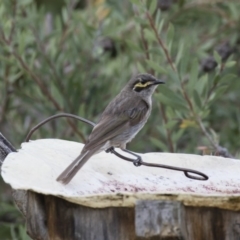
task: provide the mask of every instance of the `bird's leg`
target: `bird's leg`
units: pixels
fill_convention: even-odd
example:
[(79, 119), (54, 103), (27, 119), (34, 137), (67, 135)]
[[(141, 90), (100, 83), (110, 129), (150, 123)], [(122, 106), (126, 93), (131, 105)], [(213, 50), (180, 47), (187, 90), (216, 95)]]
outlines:
[(105, 152), (108, 153), (111, 152), (109, 153), (114, 153), (115, 151), (114, 152), (114, 147), (112, 147), (108, 148)]
[(110, 153), (109, 152), (114, 154), (119, 157), (128, 161), (132, 161), (134, 165), (134, 166), (138, 167), (136, 166), (141, 166), (142, 164), (142, 158), (138, 155), (126, 149), (125, 146), (122, 146), (120, 149), (123, 151), (128, 153), (138, 158), (136, 159), (132, 159), (124, 156), (120, 154), (115, 151), (114, 147), (110, 147), (110, 148), (106, 150), (106, 153)]
[(142, 160), (141, 156), (138, 155), (134, 153), (129, 150), (128, 150), (125, 148), (121, 148), (121, 150), (130, 154), (138, 158), (134, 160), (133, 161), (134, 166), (136, 166), (137, 167), (142, 165)]

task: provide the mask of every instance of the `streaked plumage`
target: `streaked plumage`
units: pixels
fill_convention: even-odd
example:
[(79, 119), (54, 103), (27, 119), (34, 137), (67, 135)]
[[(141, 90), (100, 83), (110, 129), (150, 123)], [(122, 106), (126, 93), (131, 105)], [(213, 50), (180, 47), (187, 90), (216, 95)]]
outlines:
[(93, 129), (79, 157), (72, 162), (59, 176), (56, 180), (65, 184), (69, 183), (74, 176), (92, 155), (108, 149), (111, 147), (118, 147), (122, 149), (125, 149), (127, 143), (131, 141), (142, 128), (145, 124), (150, 114), (152, 105), (151, 97), (157, 85), (164, 82), (156, 79), (155, 77), (149, 74), (139, 74), (130, 80), (122, 90), (108, 105), (102, 114), (97, 124)]

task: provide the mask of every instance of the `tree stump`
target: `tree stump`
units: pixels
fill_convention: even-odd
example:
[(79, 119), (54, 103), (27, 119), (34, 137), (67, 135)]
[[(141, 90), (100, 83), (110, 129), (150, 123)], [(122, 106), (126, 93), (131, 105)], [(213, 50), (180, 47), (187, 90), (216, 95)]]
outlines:
[[(186, 178), (183, 173), (159, 168), (135, 167), (131, 164), (122, 160), (111, 154), (103, 153), (93, 156), (68, 185), (62, 185), (54, 180), (61, 172), (80, 152), (83, 145), (78, 143), (63, 140), (45, 139), (22, 144), (22, 148), (16, 153), (12, 153), (7, 156), (2, 167), (2, 175), (5, 182), (10, 184), (15, 191), (14, 197), (24, 214), (28, 233), (32, 239), (95, 240), (153, 240), (157, 239), (208, 240), (240, 240), (240, 161), (218, 157), (183, 154), (155, 153), (141, 154), (144, 161), (171, 165), (181, 167), (191, 168), (203, 172), (209, 176), (209, 181), (197, 181)], [(22, 197), (19, 202), (19, 192)]]

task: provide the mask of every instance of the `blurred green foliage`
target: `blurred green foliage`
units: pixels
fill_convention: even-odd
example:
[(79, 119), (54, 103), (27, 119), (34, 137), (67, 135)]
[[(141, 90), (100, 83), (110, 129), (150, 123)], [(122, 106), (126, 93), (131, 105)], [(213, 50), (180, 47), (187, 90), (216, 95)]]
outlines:
[[(65, 1), (1, 0), (0, 5), (0, 131), (18, 148), (29, 130), (40, 121), (51, 115), (61, 112), (72, 113), (96, 121), (106, 105), (119, 91), (134, 73), (149, 72), (167, 81), (167, 85), (159, 87), (154, 97), (153, 111), (147, 124), (127, 148), (140, 152), (155, 151), (201, 153), (199, 149), (206, 153), (222, 155), (220, 145), (226, 148), (234, 157), (239, 157), (240, 107), (239, 53), (240, 43), (240, 4), (236, 1), (204, 1), (170, 0), (142, 1), (138, 0), (124, 1)], [(20, 216), (12, 205), (10, 195), (4, 184), (1, 182), (0, 213), (0, 239), (28, 239)], [(46, 125), (34, 134), (33, 138), (58, 138), (84, 142), (92, 128), (79, 122), (60, 119)]]

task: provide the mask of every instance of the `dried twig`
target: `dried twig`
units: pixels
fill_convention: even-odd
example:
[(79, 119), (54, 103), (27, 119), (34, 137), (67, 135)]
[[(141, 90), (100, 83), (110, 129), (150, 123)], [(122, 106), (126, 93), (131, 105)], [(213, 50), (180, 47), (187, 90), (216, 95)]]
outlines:
[(148, 11), (147, 10), (146, 15), (149, 21), (150, 25), (154, 32), (159, 44), (162, 48), (168, 61), (168, 62), (173, 70), (175, 71), (173, 72), (177, 72), (177, 70), (172, 60), (167, 48), (162, 40), (159, 35), (157, 29), (155, 25), (152, 17)]

